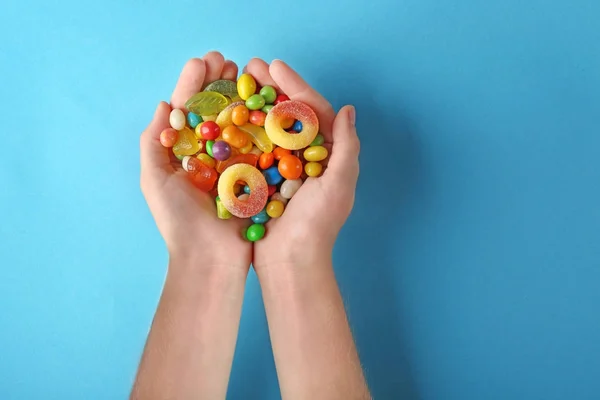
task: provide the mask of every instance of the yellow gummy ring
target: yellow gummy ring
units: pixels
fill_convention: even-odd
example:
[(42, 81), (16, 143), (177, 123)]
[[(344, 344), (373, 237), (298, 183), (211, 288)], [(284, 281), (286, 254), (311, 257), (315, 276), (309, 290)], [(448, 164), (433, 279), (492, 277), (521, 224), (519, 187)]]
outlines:
[[(284, 101), (276, 105), (268, 112), (265, 123), (265, 129), (267, 134), (271, 141), (280, 147), (290, 150), (298, 150), (307, 147), (314, 140), (318, 133), (319, 127), (319, 121), (314, 111), (307, 105), (299, 101), (291, 100), (289, 101)], [(298, 120), (302, 123), (302, 131), (296, 134), (291, 134), (285, 131), (281, 125), (282, 121), (288, 118), (292, 118)]]

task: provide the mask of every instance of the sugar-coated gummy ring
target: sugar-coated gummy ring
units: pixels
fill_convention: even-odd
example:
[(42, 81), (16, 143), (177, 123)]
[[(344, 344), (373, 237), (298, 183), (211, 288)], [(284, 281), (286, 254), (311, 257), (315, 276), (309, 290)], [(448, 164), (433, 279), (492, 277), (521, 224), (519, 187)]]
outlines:
[[(268, 190), (266, 180), (260, 171), (251, 165), (245, 164), (235, 164), (224, 170), (219, 179), (218, 186), (218, 194), (222, 204), (230, 213), (240, 218), (248, 218), (257, 214), (264, 208), (268, 199)], [(238, 199), (234, 192), (234, 186), (237, 181), (245, 181), (251, 191), (248, 199), (244, 201)]]
[[(272, 142), (281, 147), (291, 150), (298, 150), (306, 147), (314, 140), (318, 133), (319, 127), (319, 122), (315, 113), (310, 107), (303, 103), (295, 100), (280, 102), (272, 108), (267, 115), (265, 123), (265, 130)], [(282, 121), (291, 118), (298, 120), (302, 123), (302, 131), (296, 134), (291, 134), (285, 131), (282, 127)]]

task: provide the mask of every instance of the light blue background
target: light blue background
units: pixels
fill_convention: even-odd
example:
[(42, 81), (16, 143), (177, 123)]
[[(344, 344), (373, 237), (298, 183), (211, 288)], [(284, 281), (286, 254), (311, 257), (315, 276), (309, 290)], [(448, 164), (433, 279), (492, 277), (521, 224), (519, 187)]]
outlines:
[[(336, 269), (370, 385), (376, 399), (474, 400), (517, 399), (599, 399), (600, 391), (600, 6), (597, 0), (554, 1), (396, 0), (336, 3), (332, 0), (290, 1), (182, 1), (170, 2), (114, 1), (3, 1), (0, 7), (0, 99), (2, 156), (0, 160), (0, 399), (121, 399), (127, 396), (161, 288), (168, 256), (139, 190), (138, 138), (160, 99), (167, 99), (186, 59), (216, 49), (243, 65), (253, 56), (286, 59), (337, 106), (355, 103), (362, 145), (361, 174), (355, 210), (339, 238), (335, 253)], [(250, 274), (229, 397), (233, 399), (278, 399), (278, 388), (258, 282)]]

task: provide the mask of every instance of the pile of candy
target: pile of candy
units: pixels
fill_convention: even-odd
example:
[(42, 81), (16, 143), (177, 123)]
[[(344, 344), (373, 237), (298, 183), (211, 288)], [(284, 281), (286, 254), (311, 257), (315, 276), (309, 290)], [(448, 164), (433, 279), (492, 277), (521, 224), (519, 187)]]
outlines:
[(277, 218), (282, 215), (288, 200), (292, 198), (307, 177), (318, 177), (323, 169), (321, 162), (328, 157), (328, 150), (322, 146), (324, 139), (319, 132), (318, 118), (312, 109), (302, 102), (291, 100), (284, 94), (279, 94), (272, 86), (265, 86), (259, 89), (254, 78), (248, 74), (242, 74), (237, 81), (221, 80), (210, 83), (203, 91), (192, 96), (186, 103), (187, 115), (180, 109), (173, 109), (170, 115), (170, 127), (161, 132), (160, 141), (163, 146), (171, 148), (175, 156), (182, 161), (182, 166), (195, 186), (215, 196), (218, 217), (225, 220), (234, 217), (251, 219), (253, 223), (245, 232), (245, 237), (251, 241), (259, 240), (265, 236), (265, 223), (271, 218)]

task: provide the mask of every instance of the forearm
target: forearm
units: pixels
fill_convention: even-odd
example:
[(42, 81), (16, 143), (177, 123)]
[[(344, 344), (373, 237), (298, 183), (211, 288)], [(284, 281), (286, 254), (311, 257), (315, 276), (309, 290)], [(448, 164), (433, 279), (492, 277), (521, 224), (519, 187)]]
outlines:
[(196, 264), (200, 260), (187, 258), (171, 260), (164, 288), (146, 345), (132, 393), (130, 398), (138, 400), (172, 398), (183, 399), (225, 399), (239, 325), (246, 274), (246, 270), (224, 266), (207, 268)]
[(272, 266), (257, 271), (262, 289), (276, 365), (283, 398), (284, 400), (313, 398), (328, 399), (370, 399), (360, 363), (329, 257), (322, 257), (311, 265), (284, 265)]

